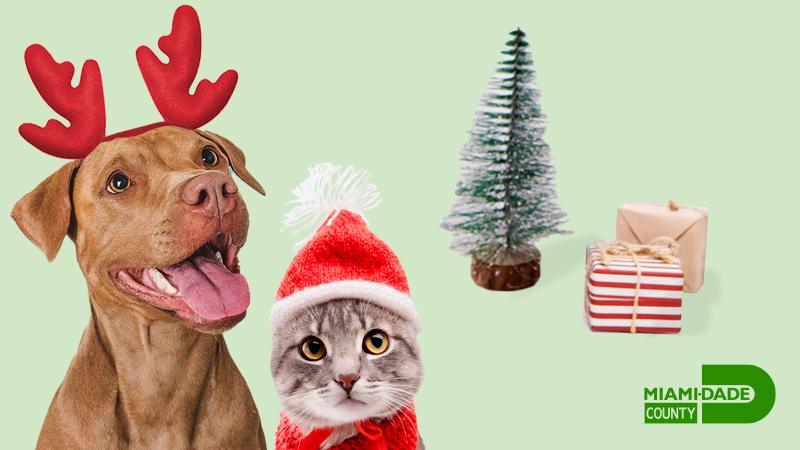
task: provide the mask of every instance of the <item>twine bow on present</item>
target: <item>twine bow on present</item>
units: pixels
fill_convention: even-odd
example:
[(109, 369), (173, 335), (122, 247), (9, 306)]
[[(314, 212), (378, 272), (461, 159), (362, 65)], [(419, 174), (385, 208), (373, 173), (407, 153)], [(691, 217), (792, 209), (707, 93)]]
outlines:
[[(638, 305), (642, 273), (639, 261), (641, 257), (653, 259), (659, 259), (670, 264), (680, 264), (680, 260), (676, 256), (680, 246), (674, 239), (665, 236), (656, 238), (646, 245), (636, 245), (620, 241), (604, 241), (599, 239), (594, 242), (600, 255), (603, 265), (610, 267), (613, 259), (631, 260), (636, 267), (637, 279), (633, 304), (632, 322), (630, 332), (636, 334), (636, 325)], [(589, 294), (588, 290), (591, 261), (587, 260), (586, 279), (585, 311), (589, 316)]]

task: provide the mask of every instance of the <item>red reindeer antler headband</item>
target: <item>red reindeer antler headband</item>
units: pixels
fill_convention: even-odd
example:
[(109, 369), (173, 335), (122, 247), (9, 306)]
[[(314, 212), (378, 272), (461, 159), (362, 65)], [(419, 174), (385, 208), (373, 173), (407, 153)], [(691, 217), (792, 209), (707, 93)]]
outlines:
[(44, 128), (28, 123), (20, 126), (19, 131), (23, 138), (43, 152), (58, 157), (72, 159), (83, 159), (101, 142), (120, 137), (134, 136), (161, 126), (170, 125), (193, 129), (203, 126), (215, 117), (227, 104), (237, 83), (238, 75), (234, 70), (225, 71), (214, 84), (206, 79), (200, 81), (194, 94), (189, 94), (189, 89), (197, 74), (201, 52), (201, 31), (197, 13), (191, 6), (183, 5), (175, 11), (172, 33), (159, 39), (159, 47), (169, 58), (169, 62), (163, 65), (149, 47), (143, 46), (136, 51), (138, 64), (152, 98), (164, 121), (111, 135), (105, 137), (105, 108), (100, 70), (95, 60), (87, 60), (84, 64), (79, 85), (74, 88), (70, 84), (75, 70), (71, 62), (57, 63), (43, 46), (36, 44), (29, 46), (25, 53), (26, 66), (33, 82), (42, 97), (51, 108), (70, 122), (69, 128), (51, 118)]

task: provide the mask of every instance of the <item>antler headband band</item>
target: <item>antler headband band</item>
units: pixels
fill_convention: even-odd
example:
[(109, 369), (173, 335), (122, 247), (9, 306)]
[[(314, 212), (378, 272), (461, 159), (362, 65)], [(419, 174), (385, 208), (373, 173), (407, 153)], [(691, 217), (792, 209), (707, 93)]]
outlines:
[(230, 99), (238, 79), (237, 73), (233, 70), (226, 71), (213, 83), (205, 79), (200, 81), (194, 95), (188, 92), (197, 74), (201, 52), (201, 29), (196, 11), (186, 4), (176, 10), (171, 33), (159, 39), (158, 46), (169, 58), (168, 64), (161, 63), (149, 47), (142, 46), (136, 51), (137, 61), (150, 94), (164, 121), (107, 136), (105, 132), (106, 118), (101, 75), (97, 61), (88, 60), (84, 63), (79, 84), (74, 89), (71, 85), (75, 67), (69, 62), (57, 63), (43, 46), (36, 44), (29, 46), (25, 53), (26, 66), (36, 88), (47, 104), (70, 123), (69, 128), (53, 118), (43, 127), (28, 123), (21, 125), (19, 131), (23, 138), (40, 150), (53, 156), (70, 159), (84, 159), (99, 143), (121, 137), (134, 136), (161, 126), (172, 125), (190, 129), (201, 127), (218, 115)]

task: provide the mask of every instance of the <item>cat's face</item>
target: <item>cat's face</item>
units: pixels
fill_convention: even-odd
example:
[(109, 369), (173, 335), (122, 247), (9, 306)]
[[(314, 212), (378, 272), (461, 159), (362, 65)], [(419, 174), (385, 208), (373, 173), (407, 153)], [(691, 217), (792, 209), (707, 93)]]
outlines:
[(405, 320), (383, 308), (362, 300), (340, 299), (315, 306), (298, 315), (272, 337), (271, 372), (283, 411), (296, 424), (303, 428), (333, 427), (371, 418), (388, 418), (407, 405), (418, 391), (423, 379), (424, 371), (415, 331)]

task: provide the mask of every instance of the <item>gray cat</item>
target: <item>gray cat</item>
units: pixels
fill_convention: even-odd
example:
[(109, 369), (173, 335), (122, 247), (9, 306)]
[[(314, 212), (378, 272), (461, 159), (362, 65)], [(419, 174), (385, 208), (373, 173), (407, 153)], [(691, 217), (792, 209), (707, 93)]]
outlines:
[[(271, 372), (283, 411), (276, 439), (277, 450), (295, 448), (313, 430), (333, 428), (333, 432), (320, 444), (319, 449), (340, 448), (368, 448), (349, 438), (357, 437), (364, 441), (355, 424), (367, 420), (386, 426), (394, 423), (398, 441), (391, 437), (391, 430), (384, 429), (388, 449), (425, 449), (416, 429), (416, 420), (412, 400), (423, 382), (424, 370), (416, 337), (417, 331), (407, 320), (388, 310), (369, 301), (354, 299), (335, 299), (305, 308), (272, 335)], [(410, 443), (409, 435), (417, 437)]]
[(379, 203), (375, 186), (367, 183), (369, 175), (351, 166), (341, 173), (340, 166), (320, 164), (310, 169), (310, 176), (293, 192), (299, 198), (289, 203), (299, 203), (287, 216), (284, 227), (301, 226), (298, 230), (312, 227), (323, 214), (329, 214), (309, 237), (294, 246), (297, 252), (283, 278), (270, 313), (272, 336), (271, 372), (283, 411), (276, 435), (276, 450), (424, 450), (418, 431), (413, 399), (423, 382), (424, 370), (416, 337), (423, 327), (411, 296), (406, 275), (396, 254), (367, 228), (362, 212)]

